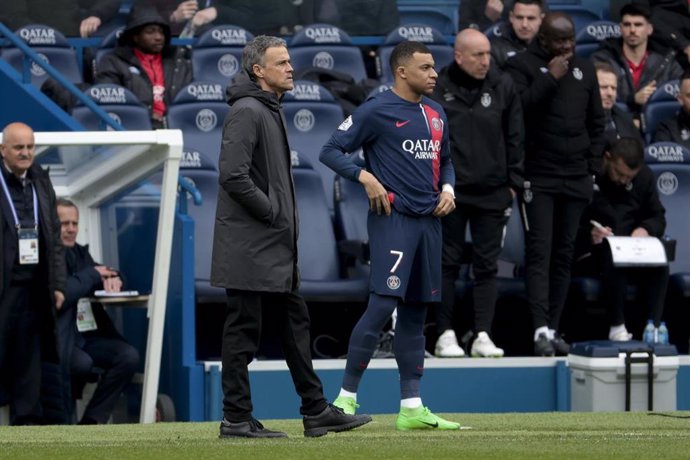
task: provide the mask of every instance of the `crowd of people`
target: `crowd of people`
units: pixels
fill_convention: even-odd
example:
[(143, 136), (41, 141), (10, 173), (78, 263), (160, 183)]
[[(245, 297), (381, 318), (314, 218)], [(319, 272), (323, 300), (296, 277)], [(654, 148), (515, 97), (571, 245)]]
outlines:
[[(241, 72), (227, 87), (230, 109), (223, 131), (211, 282), (227, 291), (227, 305), (222, 344), (224, 408), (220, 437), (285, 437), (284, 433), (269, 430), (253, 417), (247, 367), (258, 351), (262, 307), (281, 317), (283, 350), (300, 398), (306, 437), (353, 429), (371, 421), (371, 417), (357, 414), (357, 391), (385, 323), (397, 312), (394, 354), (400, 373), (401, 409), (395, 424), (398, 429), (459, 429), (461, 425), (434, 415), (421, 403), (420, 388), (425, 356), (424, 325), (428, 309), (435, 314), (438, 337), (434, 351), (441, 358), (465, 356), (453, 325), (458, 304), (454, 288), (461, 266), (468, 263), (472, 272), (473, 338), (468, 353), (476, 357), (503, 357), (504, 351), (491, 338), (497, 295), (498, 260), (509, 219), (520, 219), (525, 231), (525, 282), (536, 356), (566, 355), (570, 347), (562, 333), (561, 319), (573, 272), (601, 278), (603, 302), (609, 310), (609, 339), (620, 342), (642, 337), (626, 325), (626, 285), (633, 283), (655, 327), (662, 321), (669, 267), (616, 267), (604, 241), (610, 236), (663, 237), (667, 222), (651, 170), (644, 163), (640, 113), (654, 91), (669, 80), (679, 79), (678, 115), (661, 123), (653, 140), (690, 145), (690, 18), (685, 1), (633, 1), (619, 10), (621, 37), (604, 41), (590, 59), (576, 54), (574, 22), (565, 12), (549, 11), (541, 0), (460, 2), (462, 30), (455, 37), (453, 62), (437, 70), (427, 46), (410, 40), (397, 45), (390, 58), (394, 86), (362, 103), (337, 129), (321, 150), (320, 160), (343, 177), (361, 183), (369, 199), (370, 295), (366, 310), (351, 333), (342, 388), (333, 403), (328, 402), (311, 363), (308, 308), (299, 294), (296, 203), (290, 168), (290, 148), (279, 100), (294, 84), (287, 43), (278, 36), (320, 19), (356, 33), (381, 35), (398, 23), (397, 14), (384, 14), (392, 3), (380, 1), (382, 25), (354, 20), (361, 2), (316, 1), (260, 3), (280, 15), (257, 12), (256, 2), (226, 0), (207, 5), (193, 0), (136, 3), (115, 50), (100, 61), (93, 83), (114, 83), (130, 89), (149, 108), (154, 127), (165, 127), (165, 112), (175, 94), (193, 78), (188, 49), (171, 47), (171, 36), (219, 23), (239, 23), (259, 35), (245, 47)], [(75, 243), (80, 215), (74, 202), (56, 197), (47, 174), (34, 161), (33, 130), (23, 123), (13, 123), (3, 128), (0, 227), (3, 259), (0, 268), (0, 390), (11, 403), (13, 424), (39, 424), (47, 420), (41, 397), (41, 361), (57, 363), (63, 423), (74, 422), (73, 394), (96, 366), (103, 370), (98, 387), (79, 424), (106, 423), (117, 398), (140, 364), (138, 353), (117, 331), (101, 305), (80, 302), (98, 289), (117, 292), (124, 286), (120, 272), (92, 260), (87, 247)], [(118, 1), (69, 2), (71, 14), (60, 27), (69, 35), (90, 36), (112, 13)], [(39, 8), (29, 2), (3, 2), (0, 18), (19, 27)], [(360, 167), (343, 154), (363, 147), (366, 167)], [(489, 40), (482, 30), (502, 19), (501, 33)], [(469, 20), (472, 5), (481, 21)], [(88, 17), (73, 13), (86, 7)], [(472, 250), (464, 241), (468, 228)], [(516, 202), (521, 215), (511, 215)]]

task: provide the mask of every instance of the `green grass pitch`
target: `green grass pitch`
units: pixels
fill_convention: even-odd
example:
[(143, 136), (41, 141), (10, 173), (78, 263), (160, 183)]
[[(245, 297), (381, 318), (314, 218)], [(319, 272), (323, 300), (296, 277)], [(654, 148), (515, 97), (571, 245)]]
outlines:
[(655, 458), (690, 459), (690, 412), (677, 412), (668, 414), (630, 413), (569, 413), (443, 414), (446, 418), (457, 421), (473, 429), (450, 432), (433, 432), (429, 431), (399, 432), (394, 430), (394, 415), (375, 415), (373, 422), (354, 431), (329, 435), (319, 438), (303, 438), (301, 420), (285, 420), (263, 421), (266, 427), (286, 431), (290, 438), (268, 440), (218, 439), (218, 422), (190, 423), (163, 423), (147, 425), (133, 425), (17, 427), (0, 426), (0, 458), (75, 459), (263, 459), (458, 459), (463, 458), (530, 459)]

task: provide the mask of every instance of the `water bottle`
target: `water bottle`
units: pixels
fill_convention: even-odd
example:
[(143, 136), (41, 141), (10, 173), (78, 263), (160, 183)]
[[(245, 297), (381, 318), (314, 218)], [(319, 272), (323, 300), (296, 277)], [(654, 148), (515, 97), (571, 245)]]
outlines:
[(661, 344), (662, 345), (668, 345), (669, 343), (669, 333), (666, 325), (665, 322), (661, 322), (659, 328), (658, 327), (657, 339), (657, 343)]
[(654, 321), (651, 319), (649, 319), (644, 329), (643, 334), (643, 341), (649, 345), (654, 345), (655, 341), (655, 335), (656, 329), (654, 325)]

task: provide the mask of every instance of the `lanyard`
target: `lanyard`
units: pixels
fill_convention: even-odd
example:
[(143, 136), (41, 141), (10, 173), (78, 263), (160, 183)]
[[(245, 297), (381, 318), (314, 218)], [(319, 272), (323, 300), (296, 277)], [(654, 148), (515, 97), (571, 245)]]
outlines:
[[(3, 175), (0, 171), (0, 182), (2, 182), (2, 186), (12, 213), (14, 218), (16, 228), (19, 229), (21, 227), (12, 198)], [(33, 202), (34, 218), (35, 228), (38, 228), (38, 204), (36, 192), (34, 186), (32, 185)]]

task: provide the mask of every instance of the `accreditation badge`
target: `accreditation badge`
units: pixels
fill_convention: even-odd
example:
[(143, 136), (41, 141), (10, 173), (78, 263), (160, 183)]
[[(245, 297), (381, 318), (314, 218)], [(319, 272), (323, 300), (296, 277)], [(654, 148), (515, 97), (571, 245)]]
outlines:
[(85, 332), (92, 331), (97, 329), (97, 325), (92, 309), (90, 301), (86, 298), (82, 298), (78, 300), (77, 309), (77, 328), (79, 332)]
[(18, 228), (19, 261), (20, 265), (24, 265), (39, 264), (39, 252), (38, 231), (34, 228)]

